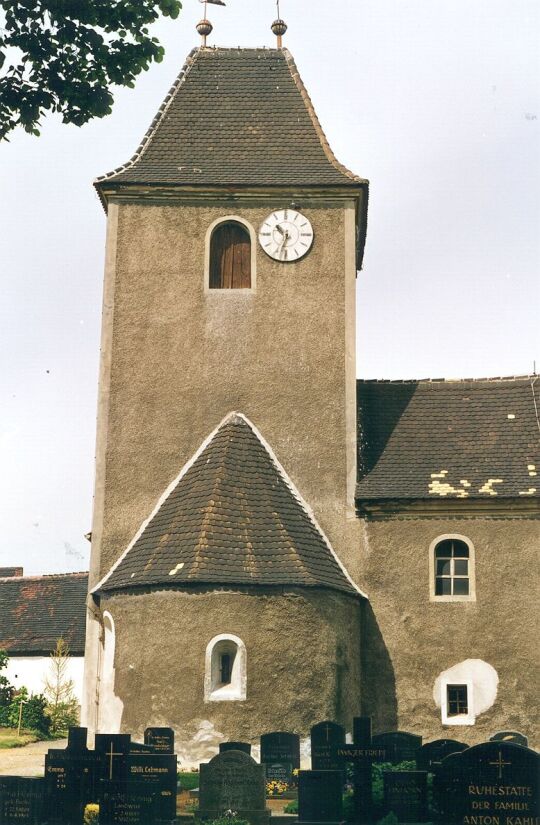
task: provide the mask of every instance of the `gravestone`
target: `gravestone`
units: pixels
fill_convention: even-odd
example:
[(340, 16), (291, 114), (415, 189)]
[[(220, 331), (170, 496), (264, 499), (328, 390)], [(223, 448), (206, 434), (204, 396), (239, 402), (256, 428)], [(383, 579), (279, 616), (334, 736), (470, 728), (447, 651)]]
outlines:
[(263, 765), (259, 765), (247, 754), (238, 750), (228, 750), (217, 755), (209, 763), (200, 765), (199, 805), (198, 819), (215, 819), (227, 811), (235, 811), (239, 819), (245, 819), (253, 825), (268, 825), (270, 813), (265, 807), (265, 782)]
[(238, 750), (243, 752), (247, 754), (247, 755), (251, 755), (251, 744), (243, 742), (235, 741), (227, 742), (220, 743), (219, 748), (219, 753), (226, 752), (232, 750)]
[(153, 753), (131, 753), (127, 756), (127, 777), (128, 783), (148, 784), (148, 790), (156, 795), (155, 817), (157, 822), (172, 822), (176, 816), (177, 762), (177, 758), (175, 754)]
[(275, 762), (277, 763), (264, 763), (264, 766), (266, 782), (275, 782), (284, 783), (288, 786), (290, 786), (293, 778), (292, 771), (293, 769), (291, 763)]
[(405, 732), (389, 732), (378, 734), (372, 737), (372, 747), (384, 749), (386, 752), (386, 761), (397, 764), (403, 761), (415, 761), (416, 754), (422, 745), (422, 737), (418, 735)]
[(342, 726), (331, 721), (323, 721), (313, 726), (310, 733), (311, 745), (311, 762), (312, 770), (342, 770), (343, 766), (342, 762), (336, 757), (336, 749), (341, 746), (345, 745), (345, 731)]
[(153, 746), (148, 744), (138, 742), (130, 741), (129, 754), (155, 754), (156, 752)]
[(86, 804), (97, 801), (98, 795), (97, 783), (102, 771), (101, 754), (89, 750), (82, 746), (82, 739), (76, 738), (76, 746), (72, 741), (72, 746), (65, 749), (49, 749), (45, 759), (45, 790), (43, 810), (44, 819), (51, 825), (81, 825)]
[(341, 771), (321, 770), (300, 770), (298, 780), (298, 823), (339, 823), (343, 821), (343, 799), (342, 795), (343, 777)]
[(427, 771), (383, 771), (383, 809), (385, 814), (393, 812), (401, 823), (416, 823), (428, 821), (427, 792)]
[(159, 753), (174, 754), (174, 730), (169, 727), (148, 727), (144, 733), (144, 743), (153, 747), (155, 752)]
[(459, 754), (454, 754), (444, 759), (438, 772), (438, 786), (437, 799), (441, 821), (449, 823), (495, 825), (536, 825), (540, 812), (538, 777), (540, 766), (540, 755), (526, 747), (506, 742), (488, 742), (469, 748)]
[(355, 821), (362, 823), (371, 821), (373, 804), (372, 795), (372, 763), (376, 761), (380, 762), (385, 760), (386, 752), (383, 748), (372, 748), (371, 717), (355, 717), (353, 721), (353, 731), (354, 743), (350, 745), (344, 744), (335, 749), (335, 755), (343, 768), (346, 762), (353, 765), (353, 780)]
[(422, 746), (416, 753), (416, 765), (418, 770), (425, 771), (434, 772), (444, 758), (453, 753), (460, 753), (469, 746), (452, 739), (440, 739), (428, 743)]
[(100, 804), (99, 821), (100, 825), (155, 825), (157, 801), (150, 785), (146, 783), (102, 780), (101, 785), (99, 806)]
[(298, 734), (286, 732), (272, 732), (261, 735), (260, 742), (261, 763), (276, 763), (291, 764), (293, 769), (300, 769), (300, 738)]
[(525, 735), (520, 733), (516, 731), (501, 731), (496, 733), (491, 737), (489, 741), (496, 741), (494, 742), (503, 741), (508, 742), (526, 747), (528, 747), (528, 739)]
[(130, 750), (131, 742), (131, 738), (130, 734), (95, 734), (95, 749), (96, 753), (100, 754), (102, 761), (102, 778), (111, 781), (126, 781), (127, 777), (127, 757)]
[(40, 825), (42, 818), (42, 812), (44, 788), (44, 780), (13, 776), (0, 776), (0, 824), (5, 825)]

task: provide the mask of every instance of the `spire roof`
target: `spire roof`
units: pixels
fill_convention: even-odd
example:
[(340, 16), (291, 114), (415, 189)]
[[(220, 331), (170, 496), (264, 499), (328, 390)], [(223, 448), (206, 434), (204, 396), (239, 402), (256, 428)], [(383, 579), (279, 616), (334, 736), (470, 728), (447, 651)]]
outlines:
[(338, 163), (329, 146), (291, 56), (286, 49), (252, 49), (200, 48), (192, 51), (183, 69), (162, 105), (137, 151), (129, 162), (113, 172), (98, 179), (96, 185), (102, 196), (109, 184), (211, 186), (259, 186), (356, 187), (368, 184)]
[(95, 589), (96, 594), (135, 587), (182, 586), (197, 584), (222, 585), (264, 585), (326, 587), (356, 595), (360, 593), (336, 557), (329, 543), (283, 470), (255, 429), (243, 415), (232, 413), (213, 433), (173, 483), (127, 549)]

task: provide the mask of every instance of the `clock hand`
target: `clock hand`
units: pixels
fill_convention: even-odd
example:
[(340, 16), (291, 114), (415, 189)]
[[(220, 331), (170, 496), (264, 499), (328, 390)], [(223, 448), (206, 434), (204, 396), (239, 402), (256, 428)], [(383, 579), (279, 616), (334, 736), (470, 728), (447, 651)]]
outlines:
[(286, 234), (282, 228), (278, 225), (276, 225), (276, 228), (279, 233), (283, 236)]

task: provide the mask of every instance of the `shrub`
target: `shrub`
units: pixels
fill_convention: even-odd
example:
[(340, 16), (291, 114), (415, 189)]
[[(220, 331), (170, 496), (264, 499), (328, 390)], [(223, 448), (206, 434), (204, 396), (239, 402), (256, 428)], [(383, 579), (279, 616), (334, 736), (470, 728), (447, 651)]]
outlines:
[(284, 813), (293, 814), (297, 814), (298, 812), (298, 801), (299, 800), (295, 799), (287, 803), (287, 804), (284, 808)]
[(396, 815), (392, 812), (391, 812), (377, 822), (377, 825), (399, 825), (399, 821)]
[(45, 681), (44, 692), (47, 702), (47, 714), (50, 719), (50, 729), (52, 734), (57, 735), (66, 733), (70, 727), (78, 724), (79, 718), (79, 710), (78, 701), (74, 693), (74, 682), (68, 677), (70, 660), (69, 647), (61, 636), (57, 641), (55, 648), (50, 655), (50, 671)]

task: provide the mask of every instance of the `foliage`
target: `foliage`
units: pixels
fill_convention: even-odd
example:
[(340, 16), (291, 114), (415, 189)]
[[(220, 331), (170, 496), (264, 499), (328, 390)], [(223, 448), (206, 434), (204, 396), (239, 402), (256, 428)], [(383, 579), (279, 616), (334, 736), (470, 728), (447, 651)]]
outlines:
[(188, 791), (198, 787), (200, 779), (199, 773), (194, 771), (182, 771), (177, 774), (178, 781), (181, 789), (184, 791)]
[[(9, 682), (6, 676), (0, 674), (0, 713), (1, 715), (2, 708), (11, 703), (15, 690), (15, 689)], [(8, 655), (6, 651), (0, 648), (0, 672), (7, 666), (8, 660)]]
[(8, 704), (0, 708), (0, 725), (13, 728), (17, 728), (19, 723), (19, 718), (21, 703), (22, 701), (22, 727), (27, 730), (34, 731), (44, 737), (49, 736), (50, 721), (45, 712), (46, 700), (43, 695), (34, 695), (29, 697), (27, 687), (23, 687), (14, 693), (12, 701)]
[(206, 821), (204, 825), (249, 825), (248, 821), (237, 817), (237, 811), (227, 810), (219, 817), (215, 819)]
[(377, 825), (399, 825), (399, 821), (396, 815), (392, 812), (391, 812), (385, 816), (380, 820), (378, 821)]
[(50, 732), (55, 735), (66, 732), (70, 726), (78, 725), (79, 718), (79, 708), (78, 701), (74, 693), (74, 683), (68, 676), (70, 660), (69, 647), (62, 637), (57, 640), (55, 649), (50, 655), (50, 672), (44, 683), (44, 694), (47, 701), (46, 713), (50, 719)]
[(29, 133), (38, 135), (41, 118), (46, 111), (60, 112), (63, 122), (80, 126), (94, 117), (103, 117), (111, 112), (113, 100), (110, 86), (119, 85), (133, 87), (136, 76), (143, 70), (147, 70), (152, 61), (161, 62), (164, 50), (155, 37), (150, 36), (148, 26), (162, 16), (177, 18), (181, 7), (181, 0), (0, 0), (0, 69), (4, 70), (0, 82), (0, 139), (5, 138), (18, 125)]
[(284, 806), (283, 812), (289, 814), (297, 814), (298, 812), (298, 800), (296, 799), (292, 799), (294, 800), (289, 801), (285, 807)]
[(84, 820), (83, 818), (84, 825), (98, 825), (99, 821), (99, 804), (90, 803), (85, 806), (84, 813)]

